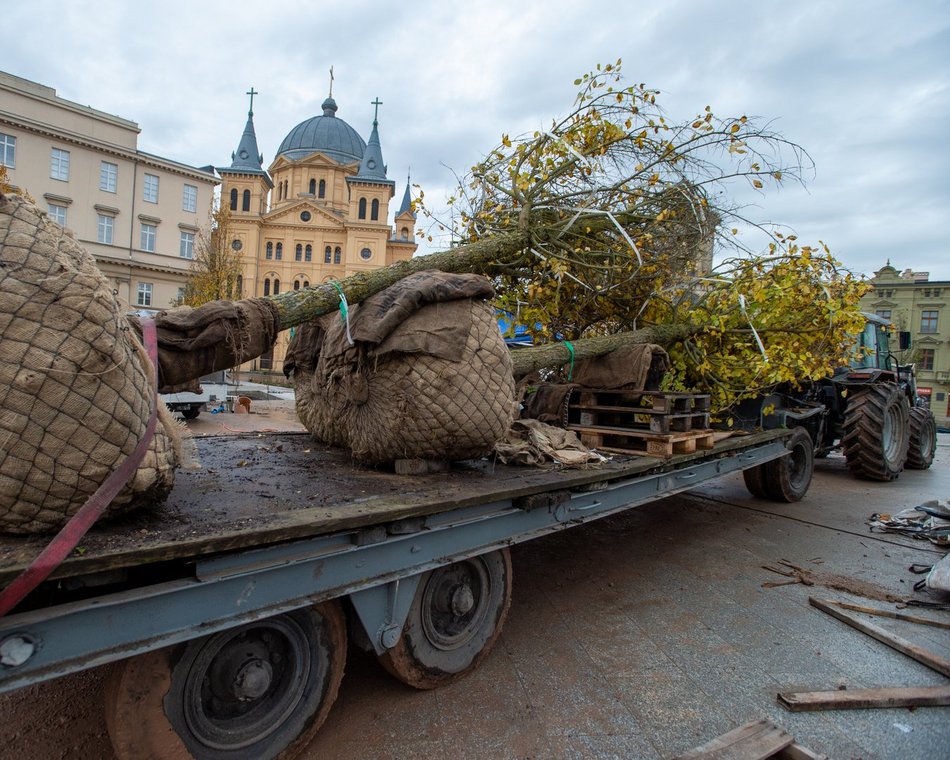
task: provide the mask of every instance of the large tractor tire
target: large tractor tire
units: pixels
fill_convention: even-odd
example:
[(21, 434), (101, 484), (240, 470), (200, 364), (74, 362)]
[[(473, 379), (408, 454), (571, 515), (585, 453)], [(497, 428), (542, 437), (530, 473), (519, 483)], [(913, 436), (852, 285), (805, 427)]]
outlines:
[(885, 482), (895, 480), (903, 469), (907, 457), (910, 437), (909, 404), (896, 384), (877, 384), (855, 390), (848, 400), (844, 421), (841, 445), (849, 469), (855, 476), (865, 479)]
[(914, 407), (910, 409), (909, 420), (910, 431), (909, 440), (909, 446), (905, 466), (909, 469), (927, 470), (933, 462), (936, 446), (936, 423), (933, 413), (928, 409), (921, 407)]

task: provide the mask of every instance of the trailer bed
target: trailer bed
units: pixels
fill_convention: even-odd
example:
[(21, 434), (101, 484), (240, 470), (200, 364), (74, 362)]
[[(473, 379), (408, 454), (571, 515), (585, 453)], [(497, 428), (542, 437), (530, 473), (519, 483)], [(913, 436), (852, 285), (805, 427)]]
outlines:
[[(524, 499), (554, 491), (574, 490), (640, 475), (676, 470), (696, 461), (723, 458), (785, 436), (788, 431), (774, 430), (718, 440), (713, 448), (663, 459), (651, 457), (616, 457), (607, 463), (582, 469), (546, 468), (501, 465), (486, 460), (454, 465), (449, 472), (410, 476), (353, 464), (349, 452), (317, 443), (306, 433), (255, 434), (194, 439), (197, 449), (196, 466), (179, 470), (170, 497), (157, 508), (136, 510), (127, 516), (97, 525), (82, 541), (80, 546), (50, 577), (61, 578), (215, 554), (427, 516), (494, 501)], [(46, 544), (48, 536), (6, 536), (0, 539), (0, 586), (12, 580)]]

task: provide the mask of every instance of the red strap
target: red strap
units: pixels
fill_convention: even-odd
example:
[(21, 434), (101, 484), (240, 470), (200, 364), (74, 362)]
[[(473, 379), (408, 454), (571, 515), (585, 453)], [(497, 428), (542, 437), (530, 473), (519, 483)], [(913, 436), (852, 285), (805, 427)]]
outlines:
[[(157, 417), (157, 400), (154, 391), (151, 395), (149, 418), (145, 433), (129, 456), (115, 469), (36, 558), (0, 595), (0, 617), (11, 610), (54, 571), (72, 551), (110, 503), (133, 476), (146, 453), (154, 435)], [(157, 341), (154, 321), (146, 318), (141, 320), (143, 339), (151, 364), (151, 379), (153, 387), (157, 389)]]

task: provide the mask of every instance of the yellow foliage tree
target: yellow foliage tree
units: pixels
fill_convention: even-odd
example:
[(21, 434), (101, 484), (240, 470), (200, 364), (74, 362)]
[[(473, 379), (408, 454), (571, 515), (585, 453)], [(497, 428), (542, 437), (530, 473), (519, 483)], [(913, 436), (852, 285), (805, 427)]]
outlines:
[(243, 272), (241, 253), (232, 247), (230, 228), (230, 211), (226, 205), (217, 203), (210, 213), (208, 226), (199, 231), (194, 248), (194, 255), (191, 263), (189, 277), (184, 290), (183, 305), (195, 307), (207, 302), (217, 300), (230, 300), (240, 298), (240, 284)]

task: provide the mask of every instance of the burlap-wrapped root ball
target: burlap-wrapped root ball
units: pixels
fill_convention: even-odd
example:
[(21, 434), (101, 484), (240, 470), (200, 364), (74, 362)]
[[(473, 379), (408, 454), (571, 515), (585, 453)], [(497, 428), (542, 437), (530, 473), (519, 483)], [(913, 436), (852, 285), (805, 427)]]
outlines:
[[(146, 430), (153, 394), (148, 357), (128, 323), (105, 277), (79, 243), (31, 202), (17, 195), (0, 195), (0, 531), (18, 533), (48, 532), (59, 529), (132, 451)], [(107, 517), (164, 498), (172, 485), (179, 456), (176, 427), (163, 403), (159, 405), (159, 422), (148, 452), (134, 476), (104, 513)]]
[(428, 272), (412, 276), (350, 309), (349, 329), (352, 345), (347, 337), (347, 326), (337, 313), (301, 329), (292, 343), (285, 370), (294, 374), (298, 417), (317, 440), (351, 449), (355, 459), (368, 463), (384, 463), (402, 459), (462, 460), (486, 456), (506, 433), (514, 417), (515, 403), (511, 360), (499, 330), (494, 310), (487, 300), (493, 293), (485, 277)]

